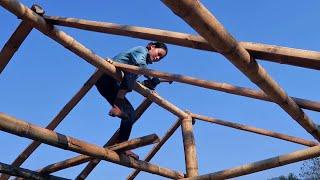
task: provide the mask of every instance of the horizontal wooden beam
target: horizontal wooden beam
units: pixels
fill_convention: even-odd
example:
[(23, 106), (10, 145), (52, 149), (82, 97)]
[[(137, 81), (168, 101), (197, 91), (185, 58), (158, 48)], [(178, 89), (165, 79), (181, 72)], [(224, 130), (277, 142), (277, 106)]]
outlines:
[(320, 145), (312, 147), (306, 149), (297, 151), (287, 154), (259, 161), (244, 165), (233, 168), (220, 171), (208, 174), (197, 176), (198, 177), (187, 178), (184, 180), (210, 180), (214, 179), (216, 180), (234, 178), (240, 176), (249, 174), (273, 168), (278, 167), (297, 162), (308, 159), (314, 158), (320, 156)]
[(20, 177), (25, 179), (38, 180), (68, 180), (68, 179), (60, 177), (49, 175), (44, 175), (37, 172), (32, 171), (27, 169), (21, 168), (6, 164), (0, 162), (0, 173), (1, 173), (12, 176)]
[[(104, 22), (93, 21), (75, 18), (70, 18), (54, 16), (44, 16), (47, 21), (54, 24), (69, 27), (77, 28), (92, 31), (111, 34), (126, 36), (143, 39), (149, 40), (160, 41), (171, 44), (197, 49), (216, 52), (216, 50), (210, 46), (206, 40), (200, 36), (164, 30), (117, 24)], [(307, 50), (298, 49), (265, 44), (249, 42), (239, 42), (239, 44), (249, 52), (254, 58), (278, 63), (313, 69), (320, 70), (320, 52)]]
[[(273, 102), (263, 91), (259, 91), (248, 88), (231, 85), (232, 84), (204, 80), (192, 77), (179, 74), (173, 74), (159, 71), (151, 70), (153, 69), (140, 68), (136, 66), (129, 65), (115, 62), (112, 62), (113, 65), (119, 69), (133, 73), (138, 74), (148, 75), (154, 77), (165, 79), (172, 81), (184, 83), (205, 88), (224, 92), (253, 98), (271, 102)], [(290, 97), (302, 108), (320, 112), (320, 103), (315, 101), (308, 100), (294, 97)]]
[[(106, 147), (107, 148), (114, 151), (124, 151), (134, 149), (140, 147), (141, 147), (159, 142), (159, 139), (157, 135), (156, 134), (152, 134), (150, 135), (144, 136), (139, 138), (135, 138), (118, 144), (116, 144)], [(84, 158), (79, 159), (79, 155), (77, 158), (73, 158), (72, 160), (66, 161), (61, 162), (61, 163), (55, 163), (47, 166), (37, 171), (43, 174), (49, 174), (57, 171), (57, 167), (58, 169), (61, 165), (60, 164), (62, 163), (64, 167), (70, 167), (74, 166), (74, 163), (78, 163), (81, 162), (83, 163), (93, 159), (93, 158), (89, 156), (85, 156)]]
[(50, 130), (43, 128), (37, 126), (32, 124), (12, 117), (2, 113), (0, 113), (0, 130), (23, 137), (24, 137), (39, 141), (46, 144), (67, 150), (68, 150), (96, 158), (101, 159), (115, 163), (121, 165), (142, 170), (150, 173), (155, 174), (169, 178), (174, 179), (185, 177), (182, 173), (165, 168), (160, 167), (146, 162), (134, 159), (123, 154), (118, 154), (114, 151), (97, 146), (62, 134), (56, 133)]
[(271, 137), (284, 140), (287, 141), (303, 145), (308, 146), (310, 147), (319, 145), (319, 143), (314, 141), (311, 141), (296, 137), (280, 133), (267, 130), (250, 126), (245, 125), (231, 122), (214, 118), (207, 117), (205, 116), (192, 113), (191, 114), (191, 115), (193, 118), (212, 123), (220, 125), (225, 126), (236, 129), (254, 133)]

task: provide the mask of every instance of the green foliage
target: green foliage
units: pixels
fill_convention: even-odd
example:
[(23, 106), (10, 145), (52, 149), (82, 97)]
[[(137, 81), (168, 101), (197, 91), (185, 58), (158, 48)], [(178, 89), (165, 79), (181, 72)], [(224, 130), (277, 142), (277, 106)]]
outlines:
[(298, 175), (304, 179), (307, 179), (316, 180), (320, 179), (320, 157), (319, 157), (304, 161), (302, 166), (301, 169), (301, 173)]

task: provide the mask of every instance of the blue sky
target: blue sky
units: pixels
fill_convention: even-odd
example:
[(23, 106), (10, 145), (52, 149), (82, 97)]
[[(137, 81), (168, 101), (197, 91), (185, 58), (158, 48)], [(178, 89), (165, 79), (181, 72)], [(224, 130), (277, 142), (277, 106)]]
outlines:
[[(43, 127), (47, 125), (52, 119), (80, 88), (93, 72), (95, 68), (54, 41), (37, 31), (33, 30), (0, 76), (0, 111)], [(318, 22), (320, 2), (315, 0), (302, 1), (276, 0), (262, 1), (215, 1), (203, 0), (202, 2), (237, 40), (254, 42), (319, 51), (320, 27)], [(183, 110), (187, 109), (195, 113), (279, 132), (311, 140), (313, 138), (279, 107), (271, 103), (178, 83), (159, 85), (157, 92), (162, 96)], [(198, 121), (194, 127), (199, 163), (199, 173), (204, 174), (221, 170), (306, 148), (304, 146)], [(23, 0), (24, 4), (30, 7), (33, 3), (39, 3), (45, 10), (47, 15), (52, 15), (78, 18), (161, 29), (186, 33), (197, 34), (185, 22), (175, 15), (160, 1), (137, 0), (127, 1), (121, 0), (104, 2), (95, 0), (87, 1), (40, 1)], [(159, 63), (151, 65), (150, 69), (191, 76), (203, 79), (229, 83), (234, 85), (258, 89), (254, 84), (221, 55), (215, 53), (169, 45), (169, 55)], [(110, 107), (93, 87), (82, 100), (56, 129), (57, 132), (75, 137), (99, 145), (103, 145), (119, 126), (120, 121), (107, 115)], [(259, 61), (274, 79), (292, 96), (319, 101), (320, 99), (318, 83), (320, 79), (318, 72), (314, 70), (267, 62)], [(102, 57), (112, 57), (119, 52), (138, 45), (145, 45), (148, 41), (126, 37), (91, 32), (63, 27), (58, 27)], [(176, 121), (176, 117), (154, 103), (134, 126), (131, 137), (138, 137), (154, 133), (162, 137), (169, 127)], [(150, 162), (175, 170), (185, 171), (181, 133), (180, 128)], [(22, 166), (34, 170), (55, 162), (78, 155), (74, 153), (42, 144)], [(27, 139), (0, 132), (0, 162), (11, 163), (16, 157), (31, 141)], [(87, 179), (124, 179), (132, 170), (128, 168), (102, 161)], [(0, 7), (0, 46), (3, 46), (20, 22), (16, 17), (4, 9)], [(238, 179), (264, 179), (287, 174), (291, 172), (298, 174), (301, 162), (241, 177)], [(83, 169), (84, 165), (56, 172), (55, 175), (73, 178)], [(136, 108), (144, 98), (134, 92), (127, 96)], [(164, 178), (147, 173), (140, 173), (137, 179), (162, 179)], [(319, 113), (306, 110), (308, 117), (320, 124)], [(135, 150), (142, 158), (150, 150), (151, 146)]]

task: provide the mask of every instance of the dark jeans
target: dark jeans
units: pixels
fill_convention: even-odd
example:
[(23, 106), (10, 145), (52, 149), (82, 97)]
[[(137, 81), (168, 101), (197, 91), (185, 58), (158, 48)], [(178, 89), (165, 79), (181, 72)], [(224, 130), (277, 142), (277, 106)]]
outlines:
[[(113, 105), (115, 100), (117, 96), (117, 94), (120, 88), (120, 86), (115, 79), (106, 74), (103, 74), (98, 80), (95, 84), (100, 94), (109, 102), (112, 107)], [(135, 113), (134, 109), (129, 101), (125, 98), (126, 104), (125, 113), (127, 113), (129, 117), (128, 119), (122, 119), (121, 121), (118, 139), (117, 140), (121, 142), (123, 141), (127, 141), (129, 138), (133, 124), (135, 120)], [(123, 109), (120, 106), (121, 110)]]

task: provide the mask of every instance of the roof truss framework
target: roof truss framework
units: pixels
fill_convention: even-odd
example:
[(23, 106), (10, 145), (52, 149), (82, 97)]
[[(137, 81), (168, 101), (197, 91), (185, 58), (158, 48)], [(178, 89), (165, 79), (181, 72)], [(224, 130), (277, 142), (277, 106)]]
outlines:
[[(316, 139), (320, 141), (320, 133), (317, 127), (301, 108), (319, 111), (319, 103), (312, 101), (288, 96), (282, 89), (254, 59), (257, 58), (304, 67), (315, 69), (319, 69), (320, 52), (316, 52), (252, 43), (238, 43), (223, 27), (215, 18), (199, 1), (189, 0), (172, 1), (168, 0), (162, 0), (175, 14), (179, 16), (198, 32), (202, 36), (196, 36), (180, 33), (136, 27), (124, 28), (118, 25), (46, 16), (42, 18), (43, 12), (40, 7), (34, 6), (33, 11), (16, 0), (1, 0), (0, 5), (23, 20), (19, 26), (0, 53), (0, 71), (4, 69), (15, 52), (32, 29), (35, 28), (62, 45), (94, 66), (98, 69), (45, 129), (27, 123), (4, 114), (0, 114), (0, 129), (7, 132), (36, 140), (20, 155), (12, 165), (16, 168), (20, 166), (42, 142), (54, 146), (84, 154), (72, 159), (73, 164), (66, 160), (67, 163), (57, 163), (46, 167), (38, 171), (49, 173), (91, 160), (84, 170), (78, 175), (77, 179), (85, 179), (100, 160), (106, 160), (138, 169), (127, 178), (132, 179), (142, 170), (173, 179), (185, 177), (191, 179), (221, 179), (235, 177), (315, 157), (320, 155), (320, 145), (316, 142), (306, 140), (270, 131), (206, 117), (188, 112), (182, 110), (152, 91), (136, 82), (134, 90), (147, 98), (136, 110), (141, 115), (148, 107), (153, 102), (164, 108), (178, 117), (177, 121), (160, 141), (152, 150), (144, 161), (139, 161), (126, 157), (121, 157), (109, 147), (117, 135), (117, 131), (107, 143), (104, 149), (67, 136), (52, 132), (64, 118), (90, 89), (102, 73), (106, 73), (118, 80), (122, 78), (115, 68), (135, 73), (150, 75), (161, 78), (244, 96), (275, 102)], [(160, 39), (165, 42), (188, 47), (219, 52), (227, 58), (253, 82), (259, 86), (263, 91), (258, 91), (226, 84), (201, 80), (190, 77), (159, 72), (147, 69), (141, 69), (133, 66), (116, 63), (110, 59), (106, 61), (97, 55), (67, 34), (57, 29), (53, 24), (68, 26), (89, 30), (136, 37), (145, 39), (156, 40)], [(192, 126), (193, 119), (199, 119), (234, 128), (277, 138), (305, 145), (311, 147), (299, 151), (231, 169), (199, 176)], [(181, 124), (186, 164), (186, 174), (171, 170), (147, 163), (169, 138)], [(68, 164), (68, 166), (58, 168), (54, 170), (48, 168), (60, 166), (59, 164)], [(8, 175), (3, 174), (0, 179), (8, 179)], [(16, 170), (23, 173), (23, 168)]]

